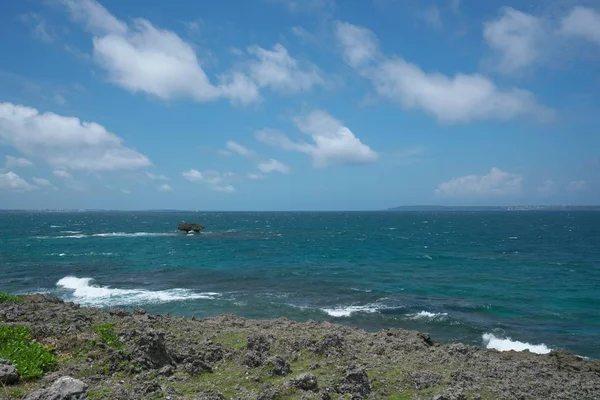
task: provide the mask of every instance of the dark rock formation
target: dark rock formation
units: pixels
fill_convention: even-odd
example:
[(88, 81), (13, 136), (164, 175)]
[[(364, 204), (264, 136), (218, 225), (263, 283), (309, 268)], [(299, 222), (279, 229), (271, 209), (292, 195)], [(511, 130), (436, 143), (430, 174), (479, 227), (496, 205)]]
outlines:
[(291, 373), (290, 365), (284, 358), (280, 356), (276, 356), (268, 360), (268, 364), (272, 367), (271, 370), (271, 376), (285, 376)]
[(338, 390), (342, 393), (357, 394), (357, 395), (366, 396), (371, 393), (371, 386), (366, 371), (363, 367), (358, 367), (352, 366), (347, 369), (346, 374)]
[(318, 383), (317, 378), (314, 374), (310, 373), (304, 373), (295, 377), (286, 383), (288, 386), (296, 388), (301, 390), (308, 391), (314, 391), (318, 390)]
[(194, 223), (180, 223), (178, 226), (178, 230), (188, 232), (188, 233), (193, 232), (197, 233), (204, 229), (204, 226)]

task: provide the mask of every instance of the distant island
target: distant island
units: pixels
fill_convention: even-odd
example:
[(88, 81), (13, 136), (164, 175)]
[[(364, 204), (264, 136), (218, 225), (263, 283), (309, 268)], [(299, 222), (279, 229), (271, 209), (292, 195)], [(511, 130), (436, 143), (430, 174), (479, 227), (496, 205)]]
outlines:
[(500, 211), (498, 212), (507, 211), (600, 211), (600, 205), (579, 206), (567, 205), (547, 205), (525, 206), (451, 206), (429, 205), (413, 205), (411, 206), (402, 206), (390, 208), (386, 211), (426, 211), (430, 212), (449, 211), (468, 211), (472, 212), (479, 211)]

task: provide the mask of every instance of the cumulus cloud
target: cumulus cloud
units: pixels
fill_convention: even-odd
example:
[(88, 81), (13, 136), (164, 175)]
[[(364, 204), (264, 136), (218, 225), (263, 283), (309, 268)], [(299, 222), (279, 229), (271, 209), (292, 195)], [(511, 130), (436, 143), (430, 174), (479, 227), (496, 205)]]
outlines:
[(578, 180), (576, 181), (571, 181), (567, 186), (567, 190), (574, 192), (583, 191), (587, 189), (587, 182), (584, 180)]
[(575, 40), (586, 40), (592, 43), (600, 44), (600, 13), (593, 9), (580, 6), (572, 7), (569, 12), (562, 15), (533, 15), (508, 7), (502, 8), (499, 17), (484, 24), (483, 37), (493, 53), (493, 57), (488, 61), (499, 72), (509, 74), (519, 73), (534, 66), (553, 64), (567, 58), (577, 54)]
[(347, 63), (363, 76), (372, 82), (378, 94), (397, 103), (405, 109), (421, 109), (443, 123), (464, 123), (479, 120), (507, 120), (522, 116), (532, 116), (545, 120), (551, 117), (551, 111), (539, 104), (532, 93), (525, 90), (514, 88), (502, 89), (496, 86), (490, 79), (479, 74), (459, 74), (448, 76), (438, 72), (427, 72), (399, 57), (389, 57), (381, 54), (375, 37), (369, 30), (346, 23), (337, 22), (335, 34), (343, 55)]
[(522, 69), (531, 65), (539, 58), (549, 34), (546, 29), (542, 19), (522, 12), (509, 7), (502, 8), (502, 15), (496, 20), (485, 22), (483, 34), (484, 38), (488, 44), (497, 54), (496, 64), (499, 71), (506, 73), (511, 73)]
[(251, 158), (255, 156), (255, 152), (254, 151), (249, 149), (234, 141), (229, 140), (226, 144), (226, 152), (230, 154), (221, 153), (223, 154), (221, 155), (229, 155), (233, 153), (235, 153), (244, 157), (246, 157)]
[(4, 173), (0, 173), (0, 190), (13, 191), (19, 192), (28, 191), (34, 189), (34, 186), (28, 183), (17, 174), (11, 171)]
[(289, 93), (306, 91), (310, 90), (313, 86), (324, 84), (324, 80), (318, 68), (313, 64), (308, 62), (302, 63), (290, 56), (286, 48), (280, 44), (276, 44), (271, 51), (257, 46), (250, 46), (247, 51), (257, 59), (250, 62), (248, 66), (250, 77), (261, 87), (267, 87), (279, 92), (284, 92)]
[(446, 197), (494, 197), (518, 194), (521, 192), (524, 179), (521, 175), (503, 171), (497, 167), (493, 167), (487, 175), (469, 175), (452, 179), (446, 182), (439, 184), (435, 191), (435, 195)]
[(13, 156), (7, 155), (5, 158), (5, 167), (10, 169), (11, 168), (17, 168), (32, 167), (34, 164), (30, 161), (28, 159), (15, 157)]
[(233, 173), (229, 172), (222, 172), (211, 170), (202, 172), (195, 169), (189, 169), (191, 170), (181, 173), (185, 178), (191, 182), (203, 183), (211, 190), (229, 193), (235, 192), (235, 188), (229, 183), (237, 176)]
[(247, 104), (259, 101), (260, 97), (255, 83), (243, 74), (235, 73), (224, 74), (219, 77), (220, 82), (216, 85), (210, 82), (200, 63), (192, 46), (172, 31), (157, 28), (145, 19), (137, 18), (129, 25), (119, 20), (95, 0), (62, 0), (74, 20), (83, 24), (87, 30), (93, 34), (93, 60), (105, 70), (109, 81), (134, 93), (141, 92), (166, 100), (181, 98), (190, 98), (200, 102), (210, 101), (220, 98), (226, 98), (235, 103)]
[(561, 24), (561, 33), (568, 36), (576, 37), (588, 40), (597, 44), (600, 44), (600, 13), (590, 8), (579, 6), (573, 8), (569, 14), (562, 19)]
[(259, 162), (258, 168), (261, 172), (266, 173), (279, 172), (285, 174), (289, 173), (290, 170), (288, 166), (283, 163), (279, 161), (274, 159), (269, 159), (271, 160), (263, 161)]
[(158, 190), (162, 192), (169, 192), (173, 190), (171, 186), (167, 184), (163, 184), (159, 186), (158, 185), (157, 190)]
[(130, 148), (123, 145), (123, 140), (97, 123), (82, 121), (77, 118), (61, 116), (50, 112), (42, 113), (33, 108), (9, 103), (0, 103), (0, 140), (13, 147), (22, 153), (32, 158), (40, 158), (52, 166), (64, 169), (99, 171), (146, 168), (152, 164), (148, 157)]
[(105, 70), (109, 81), (133, 93), (141, 92), (165, 100), (186, 98), (201, 102), (213, 101), (219, 99), (227, 99), (236, 104), (246, 105), (261, 101), (260, 88), (267, 87), (278, 92), (293, 92), (306, 91), (318, 84), (323, 84), (323, 79), (317, 67), (310, 63), (301, 63), (292, 57), (283, 45), (277, 44), (270, 50), (255, 46), (248, 47), (250, 59), (243, 64), (244, 68), (223, 72), (217, 76), (216, 82), (212, 82), (205, 72), (192, 45), (172, 31), (158, 28), (148, 21), (141, 18), (133, 19), (129, 25), (120, 21), (94, 0), (62, 0), (75, 20), (81, 22), (93, 35), (93, 60)]
[(374, 162), (378, 158), (378, 154), (367, 145), (361, 142), (359, 138), (355, 136), (353, 132), (339, 121), (323, 110), (316, 110), (293, 119), (299, 130), (312, 138), (313, 143), (301, 142), (294, 142), (282, 133), (268, 129), (263, 130), (256, 133), (256, 138), (263, 143), (289, 151), (301, 152), (311, 156), (315, 167), (324, 167), (335, 164), (358, 164)]
[(377, 37), (369, 29), (351, 24), (346, 22), (337, 21), (334, 26), (336, 37), (341, 48), (344, 59), (349, 65), (356, 68), (374, 61), (379, 54), (379, 43)]

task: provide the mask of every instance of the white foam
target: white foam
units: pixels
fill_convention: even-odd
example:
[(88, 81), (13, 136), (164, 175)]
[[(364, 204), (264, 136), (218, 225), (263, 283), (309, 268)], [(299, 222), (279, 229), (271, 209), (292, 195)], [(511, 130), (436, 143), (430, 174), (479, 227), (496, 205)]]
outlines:
[(60, 233), (73, 234), (78, 234), (82, 233), (81, 231), (65, 230), (59, 232), (62, 232)]
[(407, 316), (411, 319), (416, 320), (424, 319), (435, 320), (439, 320), (444, 319), (449, 315), (446, 313), (434, 313), (426, 311), (421, 311), (418, 313), (410, 314)]
[(514, 341), (508, 337), (504, 338), (500, 338), (491, 333), (484, 333), (482, 337), (485, 347), (489, 349), (495, 349), (501, 351), (511, 351), (509, 350), (521, 351), (528, 350), (533, 353), (540, 354), (546, 354), (551, 352), (551, 349), (544, 344), (531, 344), (526, 342)]
[(519, 238), (515, 236), (512, 236), (508, 238), (511, 240), (516, 240)]
[(158, 291), (154, 291), (139, 289), (119, 289), (102, 286), (92, 285), (93, 278), (80, 278), (72, 276), (66, 276), (58, 281), (55, 285), (59, 288), (71, 291), (70, 297), (74, 301), (84, 305), (103, 306), (130, 305), (135, 305), (153, 303), (160, 303), (189, 300), (194, 299), (213, 299), (219, 297), (220, 293), (209, 292), (201, 293), (186, 289), (173, 289)]
[(154, 232), (137, 232), (133, 233), (119, 232), (111, 232), (109, 233), (100, 233), (90, 235), (96, 237), (136, 237), (157, 236), (171, 236), (176, 233)]
[(375, 305), (367, 305), (363, 306), (351, 306), (331, 308), (323, 308), (320, 310), (331, 316), (336, 317), (348, 317), (355, 313), (359, 312), (368, 313), (376, 313), (382, 307)]
[(63, 226), (58, 225), (52, 225), (49, 227), (54, 228), (59, 228)]
[(425, 255), (421, 258), (425, 259), (432, 260), (432, 257), (429, 255)]

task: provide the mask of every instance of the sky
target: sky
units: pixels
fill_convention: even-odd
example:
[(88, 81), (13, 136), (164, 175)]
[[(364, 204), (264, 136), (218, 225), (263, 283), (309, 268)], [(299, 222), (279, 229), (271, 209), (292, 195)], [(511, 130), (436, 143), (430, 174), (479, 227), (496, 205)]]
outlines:
[(231, 0), (213, 1), (27, 0), (0, 3), (0, 208), (248, 210), (375, 210), (404, 205), (600, 205), (600, 2), (593, 0), (476, 1), (472, 0)]

